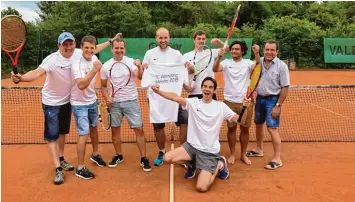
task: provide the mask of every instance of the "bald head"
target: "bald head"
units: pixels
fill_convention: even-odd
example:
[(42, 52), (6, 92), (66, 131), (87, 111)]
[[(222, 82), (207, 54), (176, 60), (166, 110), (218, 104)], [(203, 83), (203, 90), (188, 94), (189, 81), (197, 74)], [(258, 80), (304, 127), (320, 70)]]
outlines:
[(168, 35), (170, 37), (169, 31), (165, 28), (161, 27), (162, 28), (157, 29), (156, 33), (156, 37), (158, 37), (160, 35)]
[(170, 37), (169, 31), (165, 28), (159, 28), (156, 32), (156, 40), (159, 45), (160, 49), (163, 50), (163, 51), (168, 49), (168, 48)]

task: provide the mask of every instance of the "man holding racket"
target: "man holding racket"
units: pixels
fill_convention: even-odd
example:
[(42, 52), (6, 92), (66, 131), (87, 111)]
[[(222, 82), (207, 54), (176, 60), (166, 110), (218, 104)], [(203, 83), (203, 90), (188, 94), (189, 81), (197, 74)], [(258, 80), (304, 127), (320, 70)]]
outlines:
[[(54, 184), (58, 185), (64, 183), (64, 174), (63, 170), (73, 171), (74, 167), (64, 160), (64, 155), (65, 135), (69, 133), (71, 117), (71, 111), (70, 98), (71, 88), (73, 84), (71, 73), (72, 62), (80, 58), (82, 54), (82, 50), (74, 48), (76, 47), (75, 39), (71, 33), (64, 32), (58, 36), (58, 51), (49, 55), (43, 60), (41, 65), (36, 69), (29, 72), (23, 75), (17, 74), (12, 74), (12, 78), (14, 82), (31, 82), (39, 78), (44, 74), (46, 74), (46, 80), (42, 92), (42, 101), (43, 111), (45, 118), (44, 139), (48, 142), (49, 152), (56, 171), (54, 179)], [(107, 47), (110, 44), (109, 41), (96, 46), (95, 54)], [(120, 37), (120, 33), (115, 36), (115, 38)]]
[[(156, 40), (159, 46), (149, 50), (145, 54), (143, 61), (143, 68), (149, 68), (149, 66), (160, 65), (171, 65), (169, 66), (175, 65), (178, 63), (183, 63), (184, 60), (181, 53), (179, 51), (169, 47), (169, 43), (170, 37), (169, 31), (165, 28), (159, 28), (156, 32)], [(154, 134), (158, 145), (159, 151), (157, 158), (153, 161), (155, 166), (161, 166), (163, 163), (163, 157), (165, 153), (165, 144), (166, 138), (164, 129), (165, 127), (165, 123), (153, 123), (154, 130)], [(186, 141), (187, 127), (187, 112), (179, 106), (177, 117), (177, 121), (175, 124), (180, 127), (180, 140), (182, 143)], [(185, 84), (181, 87), (187, 88), (186, 84)]]
[[(223, 72), (225, 84), (224, 91), (224, 103), (240, 116), (243, 105), (243, 101), (246, 96), (249, 83), (250, 74), (255, 66), (255, 63), (249, 59), (243, 59), (243, 56), (247, 54), (248, 47), (244, 41), (234, 41), (230, 46), (230, 51), (233, 59), (226, 59), (221, 62), (221, 60), (225, 53), (224, 49), (220, 49), (219, 56), (214, 65), (213, 70), (215, 72)], [(240, 124), (240, 137), (241, 153), (240, 160), (249, 166), (251, 163), (246, 154), (247, 147), (249, 139), (249, 129), (252, 122), (253, 104), (250, 104), (243, 115), (247, 117), (245, 122)], [(237, 123), (228, 121), (227, 123), (228, 129), (227, 136), (231, 154), (228, 159), (228, 163), (233, 164), (235, 163), (235, 153), (236, 135)], [(260, 49), (258, 45), (254, 45), (252, 48), (257, 64), (260, 61), (259, 50)]]
[(281, 159), (281, 141), (279, 131), (281, 107), (287, 96), (290, 83), (289, 71), (287, 65), (277, 57), (278, 51), (278, 43), (274, 40), (267, 40), (264, 49), (264, 57), (261, 58), (262, 70), (262, 75), (257, 88), (257, 95), (255, 109), (255, 116), (254, 121), (256, 125), (256, 131), (257, 147), (253, 150), (247, 152), (247, 156), (254, 157), (263, 157), (263, 126), (266, 120), (267, 129), (272, 139), (272, 143), (274, 148), (274, 155), (270, 162), (265, 167), (265, 169), (273, 170), (283, 166)]
[(225, 157), (220, 156), (219, 132), (224, 120), (227, 120), (237, 122), (239, 116), (235, 113), (224, 103), (213, 99), (213, 94), (216, 92), (217, 84), (216, 80), (211, 77), (206, 77), (202, 82), (201, 87), (203, 94), (203, 99), (193, 98), (183, 98), (174, 93), (161, 91), (159, 85), (155, 85), (151, 87), (154, 92), (167, 99), (181, 104), (184, 109), (188, 111), (188, 119), (189, 123), (187, 141), (180, 147), (170, 151), (164, 155), (164, 162), (169, 163), (174, 163), (194, 160), (196, 163), (196, 168), (200, 169), (201, 171), (198, 177), (196, 187), (198, 191), (205, 192), (209, 190), (217, 176), (221, 179), (228, 179), (229, 173)]
[[(203, 50), (199, 50), (199, 47), (207, 45), (206, 44), (206, 39), (207, 35), (205, 31), (201, 30), (199, 30), (194, 33), (193, 37), (194, 45), (194, 50), (191, 51), (183, 55), (185, 60), (188, 61), (187, 65), (189, 72), (189, 77), (193, 77), (194, 76), (194, 72), (197, 71), (196, 81), (195, 81), (193, 86), (189, 86), (192, 88), (188, 98), (197, 97), (201, 100), (203, 96), (202, 94), (201, 87), (200, 87), (203, 79), (208, 76), (214, 78), (213, 65), (218, 56), (218, 53), (219, 49), (211, 49), (211, 55), (204, 59), (200, 59), (195, 57), (196, 53)], [(224, 42), (216, 38), (211, 39), (211, 44), (220, 46), (221, 48), (224, 46)], [(199, 62), (206, 63), (205, 60), (209, 61), (209, 64), (207, 61), (207, 65), (203, 65), (202, 64), (201, 69), (195, 69)], [(213, 99), (217, 100), (216, 94), (214, 94)], [(209, 57), (211, 57), (210, 61)]]
[[(138, 147), (141, 155), (140, 164), (144, 171), (147, 172), (151, 171), (150, 163), (146, 155), (146, 143), (143, 128), (143, 124), (141, 116), (141, 110), (137, 101), (138, 96), (136, 84), (136, 78), (141, 79), (143, 73), (140, 61), (125, 56), (126, 50), (126, 46), (124, 41), (118, 39), (113, 41), (111, 50), (113, 54), (113, 58), (104, 63), (103, 67), (101, 70), (101, 87), (103, 96), (110, 110), (111, 118), (111, 124), (112, 140), (116, 155), (112, 159), (112, 160), (108, 165), (108, 167), (115, 167), (123, 161), (121, 143), (120, 128), (122, 124), (122, 118), (125, 116), (130, 126), (134, 131), (136, 135)], [(111, 89), (107, 86), (111, 84)]]
[(90, 159), (100, 167), (105, 167), (106, 163), (98, 152), (98, 132), (97, 128), (98, 116), (98, 106), (95, 88), (96, 74), (100, 71), (102, 64), (94, 54), (96, 47), (96, 37), (88, 35), (90, 36), (84, 36), (81, 42), (82, 57), (78, 60), (73, 62), (72, 69), (72, 74), (74, 82), (71, 91), (70, 101), (75, 119), (79, 137), (77, 144), (78, 166), (77, 166), (75, 175), (84, 179), (91, 179), (96, 176), (85, 166), (84, 160), (87, 140), (89, 133), (93, 148), (93, 152)]

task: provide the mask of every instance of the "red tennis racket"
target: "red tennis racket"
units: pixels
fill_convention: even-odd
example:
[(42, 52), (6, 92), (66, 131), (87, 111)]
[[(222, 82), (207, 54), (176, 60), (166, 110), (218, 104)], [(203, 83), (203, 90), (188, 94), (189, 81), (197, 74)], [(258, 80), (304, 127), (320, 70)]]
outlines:
[(109, 71), (109, 79), (111, 86), (111, 97), (114, 98), (117, 93), (122, 89), (126, 87), (129, 83), (131, 79), (132, 75), (132, 74), (131, 70), (127, 64), (120, 62), (114, 62)]
[(11, 63), (13, 67), (13, 73), (16, 74), (18, 73), (17, 65), (18, 63), (18, 59), (21, 51), (25, 43), (26, 39), (27, 32), (26, 30), (26, 26), (24, 22), (19, 16), (13, 15), (9, 15), (4, 17), (1, 19), (1, 48), (9, 57), (11, 61)]
[(235, 27), (239, 14), (241, 5), (239, 5), (236, 11), (232, 22), (227, 36), (225, 43), (223, 47), (224, 51), (225, 50), (228, 44), (228, 42), (231, 37)]

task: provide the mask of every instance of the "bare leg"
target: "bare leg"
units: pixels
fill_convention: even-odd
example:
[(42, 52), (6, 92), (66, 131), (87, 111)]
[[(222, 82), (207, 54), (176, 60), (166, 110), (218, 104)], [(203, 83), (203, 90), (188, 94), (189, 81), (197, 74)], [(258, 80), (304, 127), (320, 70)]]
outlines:
[(187, 141), (187, 129), (188, 125), (186, 124), (180, 124), (180, 134), (179, 132), (180, 141), (181, 145)]
[(277, 162), (280, 163), (281, 161), (281, 139), (279, 133), (279, 129), (277, 128), (268, 128), (268, 132), (269, 132), (272, 138), (272, 142), (274, 150), (274, 155), (271, 161)]
[(146, 141), (144, 133), (143, 128), (135, 128), (134, 130), (136, 135), (137, 143), (137, 144), (141, 157), (146, 157)]
[(243, 162), (248, 165), (251, 165), (251, 162), (246, 155), (247, 148), (249, 140), (249, 129), (248, 127), (240, 126), (241, 131), (240, 132), (240, 139), (241, 153), (241, 157), (240, 157)]
[(228, 163), (230, 164), (234, 164), (235, 162), (235, 153), (236, 137), (236, 126), (232, 127), (228, 127), (227, 136), (229, 146), (230, 150), (231, 153), (229, 158), (228, 159)]
[(154, 132), (155, 137), (157, 142), (158, 148), (161, 150), (165, 149), (165, 143), (166, 139), (165, 132), (164, 128), (160, 129), (155, 129)]
[(163, 159), (165, 163), (173, 164), (176, 163), (184, 161), (191, 161), (191, 159), (189, 155), (183, 147), (179, 147), (175, 149), (167, 152), (164, 156)]
[(55, 167), (56, 168), (60, 167), (59, 157), (59, 153), (58, 142), (56, 141), (52, 141), (48, 142), (48, 147), (49, 151), (53, 164)]
[(116, 153), (115, 155), (121, 155), (122, 153), (121, 142), (120, 131), (120, 127), (113, 127), (111, 128), (112, 134), (112, 140), (114, 148)]
[(255, 150), (253, 151), (259, 152), (257, 153), (263, 154), (263, 136), (264, 138), (263, 129), (263, 125), (265, 124), (256, 124), (256, 134), (257, 146)]
[(95, 156), (99, 154), (98, 151), (98, 146), (99, 142), (98, 137), (98, 131), (97, 127), (90, 127), (90, 136), (91, 142), (93, 149), (93, 155)]
[(211, 173), (207, 171), (203, 170), (200, 173), (198, 177), (197, 183), (196, 185), (196, 189), (200, 192), (207, 192), (213, 184), (216, 177), (219, 171), (223, 166), (223, 163), (220, 161), (218, 161), (218, 164), (215, 173)]
[(86, 142), (88, 138), (88, 135), (82, 135), (80, 136), (79, 136), (77, 144), (77, 151), (78, 161), (78, 165), (77, 169), (79, 170), (83, 168), (85, 165), (85, 159), (84, 161), (85, 156), (86, 146)]
[(58, 141), (59, 149), (59, 157), (63, 157), (64, 155), (65, 138), (65, 135), (64, 134), (60, 134), (59, 137)]

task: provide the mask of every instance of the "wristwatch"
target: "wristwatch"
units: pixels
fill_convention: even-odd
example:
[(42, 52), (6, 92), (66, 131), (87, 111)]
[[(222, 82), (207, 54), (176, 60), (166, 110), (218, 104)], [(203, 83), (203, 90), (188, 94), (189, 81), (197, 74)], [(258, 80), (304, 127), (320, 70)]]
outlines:
[(278, 107), (282, 107), (281, 106), (279, 103), (276, 103), (277, 108)]
[(108, 41), (110, 44), (111, 46), (113, 42), (112, 39), (109, 39)]

